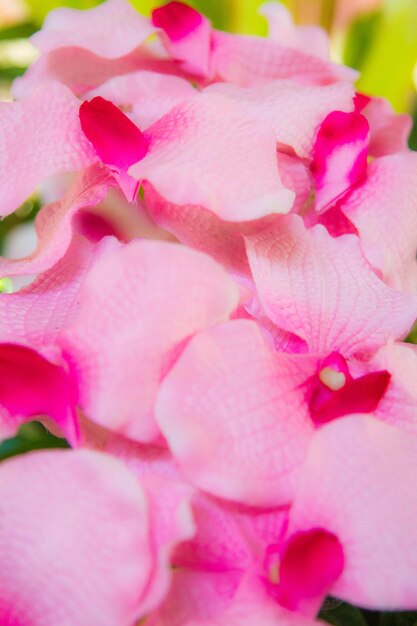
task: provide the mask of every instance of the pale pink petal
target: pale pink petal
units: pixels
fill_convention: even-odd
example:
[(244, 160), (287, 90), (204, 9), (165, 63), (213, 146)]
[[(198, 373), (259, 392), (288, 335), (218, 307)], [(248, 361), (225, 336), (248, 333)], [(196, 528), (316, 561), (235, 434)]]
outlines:
[(191, 247), (205, 252), (234, 272), (240, 275), (249, 275), (250, 271), (248, 263), (243, 235), (253, 233), (273, 223), (275, 216), (269, 216), (250, 222), (232, 222), (224, 221), (211, 211), (201, 206), (191, 204), (185, 205), (179, 205), (166, 201), (150, 184), (145, 181), (142, 186), (144, 191), (144, 201), (147, 211), (154, 222), (171, 233), (181, 242)]
[(20, 99), (27, 97), (39, 84), (46, 80), (55, 80), (64, 84), (77, 94), (81, 94), (98, 86), (116, 76), (130, 73), (140, 70), (157, 71), (177, 74), (181, 72), (171, 59), (160, 58), (147, 48), (140, 47), (122, 57), (110, 59), (99, 56), (87, 49), (72, 46), (55, 49), (40, 57), (26, 72), (23, 76), (15, 80), (12, 87), (12, 93), (15, 98)]
[(316, 191), (315, 206), (320, 213), (366, 179), (369, 136), (369, 124), (364, 116), (355, 112), (346, 113), (335, 110), (326, 117), (318, 130), (314, 146), (311, 170), (315, 183)]
[(313, 85), (324, 85), (342, 80), (353, 82), (357, 77), (357, 72), (348, 67), (336, 64), (314, 55), (270, 39), (252, 36), (238, 36), (225, 32), (213, 31), (212, 40), (212, 73), (223, 80), (241, 85), (261, 84), (266, 81), (281, 78), (289, 78), (301, 83)]
[(314, 428), (309, 415), (302, 386), (314, 372), (316, 362), (314, 358), (275, 353), (267, 345), (257, 324), (248, 320), (236, 320), (197, 334), (188, 344), (180, 358), (161, 385), (156, 406), (157, 421), (177, 461), (190, 482), (214, 495), (251, 505), (270, 506), (286, 504), (291, 500), (299, 471)]
[(113, 244), (113, 240), (109, 239), (95, 247), (81, 236), (75, 236), (65, 256), (28, 286), (18, 292), (9, 294), (0, 294), (0, 341), (5, 342), (16, 341), (39, 347), (54, 343), (61, 329), (72, 320), (78, 305), (78, 293), (85, 276), (91, 265), (95, 256)]
[(259, 11), (266, 19), (268, 23), (268, 37), (273, 40), (290, 47), (298, 49), (310, 54), (321, 58), (325, 60), (329, 60), (329, 43), (328, 36), (325, 30), (317, 26), (296, 26), (293, 21), (291, 13), (282, 3), (276, 2), (267, 2), (261, 6)]
[(84, 623), (90, 626), (131, 626), (139, 611), (141, 593), (145, 587), (151, 568), (151, 555), (148, 536), (148, 519), (146, 498), (136, 478), (118, 462), (109, 456), (87, 451), (49, 451), (28, 454), (5, 462), (0, 469), (0, 497), (2, 502), (7, 502), (0, 519), (0, 584), (2, 591), (0, 599), (0, 619), (3, 626), (58, 626), (79, 626)]
[(79, 440), (79, 431), (76, 414), (77, 392), (75, 384), (67, 365), (62, 359), (57, 358), (55, 363), (33, 349), (16, 343), (0, 343), (0, 434), (2, 438), (14, 435), (22, 423), (44, 416), (50, 418), (72, 445), (76, 445)]
[(312, 626), (323, 623), (306, 618), (299, 614), (287, 611), (278, 605), (274, 599), (267, 593), (259, 579), (251, 574), (243, 578), (237, 572), (219, 573), (211, 573), (188, 570), (177, 570), (174, 575), (174, 583), (166, 600), (148, 622), (150, 626), (253, 626), (257, 625), (268, 626)]
[(341, 82), (325, 86), (311, 86), (301, 85), (289, 80), (274, 80), (254, 87), (241, 87), (226, 83), (217, 83), (205, 89), (206, 93), (219, 93), (232, 99), (236, 108), (255, 120), (268, 122), (274, 130), (277, 142), (293, 149), (295, 153), (301, 157), (310, 157), (317, 129), (327, 115), (335, 109), (346, 112), (353, 111), (353, 103), (354, 89), (352, 84), (347, 82)]
[(392, 379), (387, 391), (375, 412), (375, 416), (393, 425), (413, 433), (417, 433), (417, 391), (415, 383), (417, 372), (417, 349), (414, 345), (403, 343), (391, 343), (381, 348), (373, 358), (369, 365), (375, 368), (383, 368), (390, 372)]
[(210, 74), (211, 49), (211, 35), (212, 31), (210, 22), (206, 17), (187, 4), (180, 2), (173, 1), (153, 10), (152, 15), (152, 21), (154, 26), (161, 29), (163, 33), (162, 40), (170, 56), (181, 63), (183, 69), (197, 75), (206, 76)]
[(332, 63), (325, 57), (322, 33), (318, 34), (318, 29), (301, 29), (285, 28), (286, 36), (278, 42), (270, 38), (243, 36), (212, 30), (207, 19), (192, 8), (181, 2), (170, 2), (153, 12), (153, 23), (164, 31), (162, 38), (169, 53), (184, 69), (200, 77), (205, 76), (209, 79), (221, 79), (229, 82), (246, 85), (276, 78), (291, 78), (311, 84), (326, 84), (340, 80), (354, 81), (357, 73), (349, 68)]
[(171, 561), (175, 547), (182, 542), (190, 539), (197, 532), (191, 509), (190, 502), (194, 491), (190, 486), (175, 479), (153, 475), (146, 475), (141, 477), (141, 482), (148, 497), (150, 509), (151, 546), (154, 558), (154, 562), (151, 576), (145, 591), (140, 613), (145, 614), (155, 609), (165, 597), (170, 587), (172, 574)]
[[(239, 569), (243, 570), (252, 564), (253, 558), (252, 547), (244, 534), (240, 517), (234, 506), (200, 492), (196, 492), (192, 502), (192, 511), (196, 526), (196, 534), (192, 539), (178, 546), (173, 558), (173, 562), (176, 567), (184, 567), (210, 571), (227, 571)], [(248, 530), (248, 537), (252, 538)]]
[(149, 152), (144, 159), (130, 169), (130, 173), (140, 180), (147, 179), (167, 201), (181, 205), (191, 204), (204, 206), (223, 219), (231, 221), (253, 220), (272, 213), (287, 213), (293, 204), (294, 192), (284, 188), (280, 180), (276, 160), (276, 143), (273, 131), (267, 124), (252, 120), (237, 111), (230, 100), (218, 94), (199, 94), (178, 106), (148, 129), (146, 135), (150, 142)]
[(14, 211), (36, 188), (39, 183), (46, 178), (59, 172), (75, 171), (87, 166), (97, 160), (93, 148), (82, 132), (78, 115), (79, 101), (65, 86), (53, 82), (42, 85), (28, 100), (21, 102), (0, 102), (1, 119), (0, 123), (1, 133), (1, 168), (0, 187), (2, 191), (1, 204), (1, 215), (5, 216)]
[(58, 48), (69, 47), (85, 48), (97, 55), (110, 59), (124, 56), (142, 44), (155, 30), (148, 19), (137, 12), (127, 0), (109, 0), (89, 10), (79, 10), (68, 8), (60, 8), (50, 12), (46, 18), (41, 30), (31, 37), (31, 41), (42, 53), (47, 53)]
[(83, 96), (87, 99), (100, 96), (111, 101), (122, 109), (140, 129), (145, 129), (156, 121), (174, 107), (195, 94), (195, 88), (185, 79), (175, 76), (148, 71), (138, 71), (113, 78)]
[(385, 281), (396, 288), (414, 290), (417, 286), (415, 257), (417, 248), (417, 196), (415, 192), (417, 181), (417, 156), (414, 152), (408, 151), (402, 153), (376, 159), (369, 165), (366, 183), (352, 193), (342, 206), (342, 210), (355, 225), (359, 233), (363, 251), (369, 262), (380, 271)]
[(207, 256), (171, 243), (140, 241), (134, 241), (102, 256), (88, 275), (80, 299), (79, 314), (72, 327), (64, 332), (63, 345), (70, 356), (78, 373), (81, 406), (88, 417), (100, 424), (134, 439), (149, 441), (158, 436), (158, 430), (153, 418), (153, 405), (159, 382), (177, 355), (174, 350), (179, 344), (198, 330), (226, 319), (237, 306), (238, 294), (237, 288), (221, 267)]
[[(214, 620), (213, 626), (226, 610), (232, 601), (240, 582), (241, 576), (240, 571), (210, 573), (203, 571), (179, 568), (174, 570), (171, 588), (165, 600), (158, 609), (148, 619), (149, 626), (193, 626), (200, 623), (200, 620)], [(208, 626), (212, 626), (212, 622), (208, 621)]]
[(261, 302), (267, 314), (276, 325), (299, 336), (307, 342), (311, 351), (326, 356), (329, 352), (338, 351), (346, 357), (359, 351), (373, 350), (383, 344), (391, 337), (401, 337), (408, 332), (416, 316), (416, 296), (401, 293), (385, 285), (376, 275), (362, 253), (359, 239), (353, 235), (344, 235), (336, 239), (332, 238), (323, 226), (318, 225), (310, 229), (306, 229), (300, 217), (293, 215), (281, 218), (274, 228), (246, 239), (249, 260)]
[(116, 185), (113, 175), (102, 164), (97, 164), (80, 173), (62, 199), (42, 208), (35, 220), (35, 224), (38, 238), (36, 250), (30, 255), (21, 259), (8, 259), (0, 257), (0, 276), (11, 276), (23, 274), (37, 274), (47, 270), (63, 257), (71, 243), (73, 236), (73, 227), (72, 222), (75, 214), (85, 208), (94, 206), (104, 199), (110, 186)]
[[(331, 594), (354, 604), (371, 608), (390, 610), (417, 609), (417, 581), (414, 575), (417, 565), (417, 538), (415, 485), (417, 480), (417, 439), (372, 417), (352, 416), (335, 421), (318, 431), (314, 437), (302, 475), (290, 518), (290, 533), (320, 528), (334, 534), (342, 545), (345, 563), (343, 572), (331, 590)], [(387, 585), (388, 571), (396, 572)]]
[(198, 491), (192, 499), (192, 511), (196, 526), (196, 534), (192, 539), (178, 546), (173, 559), (175, 567), (185, 567), (209, 571), (247, 570), (263, 557), (266, 546), (279, 541), (283, 536), (289, 511), (285, 508), (275, 509), (248, 507), (232, 503), (215, 498)]
[(408, 140), (412, 125), (412, 118), (406, 114), (396, 114), (388, 101), (383, 98), (368, 97), (358, 93), (355, 100), (356, 106), (356, 110), (366, 117), (370, 126), (370, 138), (369, 151), (372, 156), (378, 157), (403, 151), (408, 149)]

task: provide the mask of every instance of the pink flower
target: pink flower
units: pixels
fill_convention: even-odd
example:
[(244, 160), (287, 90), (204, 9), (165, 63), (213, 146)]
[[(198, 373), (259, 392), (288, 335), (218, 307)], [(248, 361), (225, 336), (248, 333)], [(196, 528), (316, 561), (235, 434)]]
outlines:
[[(11, 550), (2, 550), (0, 618), (5, 626), (20, 624), (72, 625), (86, 623), (93, 625), (116, 624), (129, 626), (148, 612), (151, 602), (165, 594), (169, 576), (166, 554), (176, 542), (190, 537), (194, 530), (187, 503), (189, 496), (185, 488), (148, 479), (143, 484), (119, 461), (106, 454), (85, 451), (53, 451), (33, 453), (5, 462), (0, 469), (0, 495), (7, 506), (2, 513), (0, 528), (0, 545), (14, 546)], [(162, 513), (156, 494), (161, 495), (161, 485), (165, 490), (164, 509)]]

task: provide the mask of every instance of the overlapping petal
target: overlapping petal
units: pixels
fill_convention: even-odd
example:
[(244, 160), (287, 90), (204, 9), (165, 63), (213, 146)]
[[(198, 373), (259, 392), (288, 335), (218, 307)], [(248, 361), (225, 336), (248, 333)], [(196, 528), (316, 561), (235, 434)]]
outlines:
[(62, 344), (77, 371), (81, 406), (90, 419), (139, 441), (150, 441), (159, 434), (153, 416), (153, 404), (160, 381), (175, 359), (181, 343), (200, 329), (225, 320), (237, 306), (238, 296), (237, 288), (221, 267), (208, 257), (173, 244), (160, 242), (134, 241), (102, 256), (89, 273), (80, 297), (80, 307), (73, 325), (63, 332)]
[[(371, 608), (383, 608), (387, 610), (415, 609), (417, 605), (417, 591), (414, 574), (417, 559), (416, 510), (415, 486), (417, 478), (417, 439), (407, 433), (369, 417), (351, 416), (334, 422), (316, 432), (302, 475), (290, 518), (290, 532), (306, 531), (312, 528), (321, 528), (335, 535), (343, 547), (345, 562), (343, 571), (330, 593), (355, 604)], [(387, 587), (386, 571), (396, 571)]]
[[(36, 188), (39, 183), (53, 174), (80, 170), (97, 160), (92, 147), (82, 132), (78, 113), (79, 101), (66, 87), (58, 83), (51, 82), (41, 86), (31, 97), (22, 102), (4, 102), (0, 103), (1, 119), (1, 151), (2, 159), (0, 164), (1, 174), (0, 180), (1, 192), (1, 215), (5, 216), (14, 211)], [(29, 141), (30, 148), (26, 149)]]
[(370, 351), (382, 345), (391, 337), (397, 338), (405, 335), (411, 327), (417, 313), (415, 296), (402, 293), (386, 286), (377, 276), (363, 255), (359, 239), (352, 235), (345, 235), (334, 240), (320, 224), (307, 230), (298, 216), (285, 216), (273, 227), (247, 239), (247, 248), (249, 260), (261, 302), (268, 316), (280, 327), (290, 331), (307, 341), (311, 351), (322, 355), (337, 350), (346, 356), (362, 351)]
[(3, 504), (0, 525), (1, 582), (0, 619), (4, 626), (19, 624), (54, 626), (78, 626), (83, 623), (92, 626), (131, 626), (139, 611), (141, 593), (144, 589), (150, 572), (152, 557), (148, 535), (149, 525), (146, 497), (135, 477), (116, 460), (96, 452), (50, 451), (31, 454), (5, 462), (0, 469), (0, 493)]
[(287, 213), (293, 204), (294, 193), (283, 186), (279, 176), (276, 160), (276, 143), (273, 131), (267, 124), (253, 120), (239, 113), (228, 98), (214, 94), (200, 94), (175, 108), (148, 129), (146, 135), (151, 143), (146, 157), (128, 171), (139, 180), (146, 179), (167, 201), (180, 205), (201, 205), (225, 220), (234, 221), (252, 220), (274, 213)]
[(246, 320), (236, 320), (198, 334), (190, 341), (181, 357), (161, 385), (156, 406), (157, 421), (174, 455), (189, 480), (200, 488), (221, 497), (253, 505), (269, 506), (286, 504), (291, 501), (297, 478), (314, 427), (309, 415), (302, 387), (315, 371), (316, 359), (292, 357), (283, 353), (275, 354), (266, 343), (256, 323)]

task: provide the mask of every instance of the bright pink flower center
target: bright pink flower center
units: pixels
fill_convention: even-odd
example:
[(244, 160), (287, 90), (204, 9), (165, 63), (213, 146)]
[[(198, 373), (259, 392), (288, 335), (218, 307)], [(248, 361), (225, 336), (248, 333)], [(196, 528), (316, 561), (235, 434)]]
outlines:
[(121, 170), (127, 170), (130, 166), (144, 158), (148, 149), (148, 141), (138, 127), (116, 106), (109, 101), (99, 96), (85, 102), (80, 106), (79, 114), (82, 130), (94, 147), (99, 157), (104, 164), (116, 167)]
[(299, 610), (312, 602), (320, 604), (342, 572), (344, 567), (344, 556), (343, 549), (337, 537), (323, 529), (314, 529), (294, 534), (280, 550), (277, 546), (270, 546), (267, 550), (265, 564), (268, 573), (269, 589), (280, 604), (290, 610)]
[(336, 204), (323, 213), (319, 217), (319, 223), (325, 226), (329, 233), (333, 237), (338, 237), (347, 234), (353, 234), (359, 236), (358, 230), (355, 226), (343, 212), (338, 202)]
[(165, 31), (171, 41), (178, 41), (185, 37), (201, 25), (203, 19), (200, 13), (188, 5), (181, 2), (174, 1), (156, 9), (152, 13), (152, 21), (154, 26)]
[(17, 344), (0, 344), (0, 405), (8, 411), (11, 417), (21, 417), (30, 418), (38, 416), (49, 416), (54, 420), (71, 443), (75, 443), (78, 438), (78, 430), (75, 411), (77, 396), (75, 386), (70, 375), (62, 368), (50, 362), (34, 350)]
[(371, 102), (371, 98), (368, 96), (362, 93), (358, 92), (357, 91), (354, 97), (355, 112), (360, 113), (361, 113), (366, 106)]
[(347, 362), (341, 354), (334, 352), (322, 361), (319, 370), (313, 380), (313, 385), (309, 400), (310, 413), (314, 422), (319, 425), (345, 415), (357, 413), (369, 413), (375, 411), (389, 384), (391, 375), (386, 371), (373, 372), (355, 379), (351, 376)]
[(317, 188), (321, 188), (328, 183), (326, 176), (332, 178), (336, 175), (345, 179), (345, 187), (341, 188), (341, 192), (345, 193), (362, 182), (366, 178), (367, 168), (369, 125), (367, 119), (357, 111), (349, 113), (338, 111), (334, 111), (325, 118), (318, 131), (315, 143), (313, 157), (310, 168)]

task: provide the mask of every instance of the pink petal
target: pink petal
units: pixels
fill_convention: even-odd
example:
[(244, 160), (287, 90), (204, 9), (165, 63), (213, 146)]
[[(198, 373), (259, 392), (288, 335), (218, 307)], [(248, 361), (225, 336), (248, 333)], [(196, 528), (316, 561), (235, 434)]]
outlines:
[(131, 626), (137, 616), (140, 605), (140, 595), (145, 586), (151, 568), (151, 557), (148, 539), (148, 521), (145, 497), (136, 478), (117, 461), (101, 453), (82, 451), (49, 451), (29, 454), (5, 462), (0, 468), (0, 499), (8, 505), (3, 508), (0, 523), (0, 584), (2, 591), (0, 599), (0, 619), (3, 626), (22, 624), (26, 626), (78, 626), (83, 623), (92, 626)]
[(401, 336), (407, 333), (416, 316), (416, 301), (414, 296), (401, 293), (386, 286), (375, 274), (362, 254), (359, 240), (356, 236), (346, 235), (333, 239), (321, 225), (306, 230), (300, 217), (293, 215), (280, 218), (275, 227), (247, 238), (247, 248), (249, 260), (261, 302), (267, 314), (276, 325), (297, 335), (307, 342), (312, 353), (325, 355), (336, 350), (346, 357), (359, 351), (370, 351), (382, 345), (388, 338)]
[(417, 282), (415, 257), (417, 248), (417, 197), (415, 193), (417, 182), (417, 155), (410, 151), (377, 159), (369, 164), (366, 184), (355, 190), (343, 204), (343, 212), (355, 225), (359, 233), (363, 250), (370, 263), (381, 272), (386, 282), (400, 289), (415, 290)]
[(79, 102), (66, 87), (57, 83), (48, 83), (36, 90), (30, 98), (22, 102), (0, 102), (1, 120), (0, 124), (1, 134), (1, 152), (2, 156), (0, 186), (2, 192), (1, 215), (5, 216), (14, 211), (35, 189), (40, 182), (53, 174), (78, 170), (87, 166), (96, 160), (94, 151), (82, 132), (78, 115)]
[(0, 403), (1, 427), (2, 435), (9, 436), (15, 433), (21, 424), (40, 416), (51, 417), (60, 430), (72, 445), (77, 445), (79, 438), (79, 433), (76, 414), (77, 391), (70, 373), (64, 362), (55, 363), (48, 360), (36, 351), (23, 345), (8, 343), (0, 343)]
[(196, 535), (191, 539), (178, 546), (174, 556), (173, 562), (176, 567), (184, 567), (214, 572), (218, 571), (243, 570), (252, 563), (253, 557), (250, 547), (242, 531), (242, 519), (228, 504), (207, 495), (201, 492), (197, 492), (192, 503), (193, 516), (196, 526)]
[(179, 568), (173, 571), (173, 582), (166, 598), (159, 608), (148, 619), (150, 626), (199, 626), (201, 619), (208, 626), (212, 626), (212, 619), (215, 625), (231, 602), (238, 586), (241, 576), (241, 572), (210, 573)]
[(156, 406), (158, 424), (183, 472), (191, 483), (217, 496), (252, 505), (269, 506), (286, 504), (291, 500), (300, 467), (313, 430), (301, 387), (315, 370), (315, 359), (273, 353), (265, 341), (256, 323), (245, 320), (236, 320), (197, 334), (188, 344), (180, 358), (161, 385)]
[(209, 20), (190, 6), (182, 2), (173, 1), (153, 10), (152, 15), (152, 22), (155, 27), (161, 29), (164, 34), (162, 39), (170, 56), (181, 63), (184, 69), (198, 75), (207, 76), (210, 72), (211, 42), (211, 26)]
[(219, 31), (213, 31), (212, 40), (212, 73), (219, 76), (222, 80), (242, 85), (260, 84), (266, 81), (281, 78), (288, 78), (304, 84), (324, 85), (339, 81), (345, 81), (353, 82), (357, 77), (357, 73), (352, 69), (324, 60), (317, 56), (294, 48), (285, 44), (261, 37), (235, 35)]
[(382, 348), (372, 359), (371, 364), (373, 368), (384, 368), (390, 372), (392, 377), (391, 382), (386, 393), (379, 404), (375, 416), (393, 425), (413, 433), (417, 433), (417, 392), (415, 384), (417, 373), (417, 348), (413, 345), (402, 343), (390, 343)]
[[(358, 230), (345, 214), (342, 209), (343, 205), (343, 200), (342, 200), (318, 216), (310, 214), (308, 217), (313, 217), (312, 223), (319, 223), (326, 227), (327, 230), (332, 237), (339, 237), (345, 234), (350, 234), (359, 235)], [(309, 224), (306, 219), (306, 224)]]
[(355, 101), (357, 105), (356, 110), (366, 117), (370, 126), (370, 138), (369, 151), (372, 156), (379, 157), (389, 154), (393, 154), (397, 152), (408, 150), (408, 140), (412, 125), (412, 118), (406, 114), (396, 114), (393, 110), (389, 102), (383, 98), (370, 98), (358, 93)]
[(273, 131), (268, 125), (251, 120), (237, 111), (229, 99), (217, 94), (200, 94), (177, 107), (148, 129), (146, 134), (150, 142), (150, 149), (145, 158), (129, 170), (138, 180), (147, 179), (167, 201), (181, 205), (202, 205), (223, 219), (234, 221), (253, 220), (272, 213), (284, 213), (290, 210), (294, 196), (293, 192), (283, 187), (278, 174), (276, 162), (276, 144)]
[(353, 101), (354, 89), (350, 83), (342, 82), (324, 86), (311, 86), (301, 85), (289, 80), (274, 80), (264, 84), (245, 88), (226, 83), (216, 83), (204, 90), (211, 93), (215, 92), (231, 98), (236, 108), (255, 120), (264, 121), (271, 125), (274, 130), (277, 142), (292, 148), (300, 157), (309, 157), (313, 147), (316, 130), (328, 114), (335, 109), (348, 112), (353, 110)]
[(279, 569), (279, 582), (277, 586), (276, 597), (281, 605), (293, 611), (301, 611), (313, 615), (318, 611), (323, 600), (342, 573), (344, 566), (344, 556), (341, 544), (336, 536), (320, 528), (319, 528), (293, 534), (283, 547)]
[[(331, 594), (356, 605), (385, 610), (415, 609), (417, 605), (417, 583), (414, 575), (417, 565), (417, 555), (414, 547), (417, 543), (415, 483), (417, 479), (417, 439), (372, 417), (354, 416), (337, 420), (318, 431), (314, 437), (304, 469), (291, 515), (290, 532), (297, 532), (320, 528), (335, 535), (342, 545), (345, 561), (343, 572), (331, 590)], [(387, 586), (387, 574), (390, 570), (396, 572)]]
[(73, 241), (65, 256), (49, 270), (38, 277), (35, 281), (25, 288), (15, 293), (0, 295), (0, 341), (5, 342), (17, 341), (34, 346), (43, 346), (54, 343), (60, 331), (73, 317), (76, 311), (78, 294), (82, 282), (96, 254), (103, 248), (103, 244), (95, 247), (78, 235)]
[(42, 29), (31, 37), (31, 41), (38, 49), (45, 53), (64, 47), (76, 47), (85, 48), (99, 56), (110, 59), (124, 56), (142, 44), (155, 30), (147, 19), (136, 11), (127, 0), (108, 0), (98, 6), (87, 10), (79, 10), (67, 8), (60, 8), (50, 12), (46, 18)]
[(81, 94), (92, 89), (117, 76), (134, 72), (139, 70), (158, 71), (165, 73), (178, 74), (180, 69), (170, 59), (160, 58), (143, 46), (137, 48), (124, 56), (112, 59), (105, 58), (96, 54), (85, 48), (70, 46), (72, 47), (59, 47), (41, 56), (26, 72), (23, 76), (15, 80), (12, 87), (12, 95), (19, 100), (26, 97), (45, 80), (55, 80), (64, 84), (77, 94)]
[(249, 275), (250, 271), (245, 248), (244, 234), (251, 234), (274, 222), (275, 216), (269, 216), (250, 222), (232, 222), (224, 221), (212, 212), (202, 206), (192, 205), (179, 205), (166, 201), (146, 180), (143, 185), (145, 205), (148, 212), (154, 222), (171, 233), (180, 241), (188, 246), (207, 253), (228, 268), (240, 275)]
[(266, 18), (268, 25), (268, 37), (273, 40), (325, 60), (329, 60), (329, 45), (328, 36), (325, 30), (317, 26), (296, 26), (293, 21), (290, 11), (282, 4), (278, 2), (267, 2), (261, 5), (259, 12)]
[(155, 609), (168, 593), (170, 587), (172, 575), (171, 561), (175, 547), (179, 544), (191, 538), (195, 534), (196, 529), (191, 510), (190, 503), (193, 492), (190, 486), (177, 480), (155, 475), (149, 475), (141, 477), (141, 483), (144, 487), (150, 504), (151, 545), (154, 557), (154, 563), (152, 573), (146, 589), (141, 609), (143, 615)]
[(102, 201), (105, 197), (109, 188), (116, 185), (113, 175), (104, 167), (100, 164), (96, 164), (80, 173), (61, 200), (43, 207), (35, 219), (35, 224), (38, 237), (38, 243), (34, 253), (21, 259), (12, 259), (0, 258), (0, 276), (40, 273), (49, 269), (64, 256), (71, 243), (73, 235), (73, 228), (72, 223), (74, 215), (80, 210), (94, 206)]
[(137, 71), (128, 74), (114, 77), (94, 90), (84, 95), (86, 99), (101, 96), (111, 101), (125, 111), (135, 124), (141, 128), (145, 129), (167, 113), (171, 109), (196, 93), (195, 88), (186, 80), (177, 76), (173, 76), (149, 71)]
[(201, 492), (197, 492), (192, 501), (192, 511), (196, 526), (196, 534), (192, 539), (178, 546), (174, 556), (173, 562), (176, 567), (185, 567), (213, 572), (217, 571), (244, 570), (251, 568), (269, 543), (278, 541), (283, 536), (288, 514), (287, 509), (268, 509), (242, 506), (211, 497)]
[(149, 621), (149, 626), (251, 626), (258, 624), (264, 626), (312, 626), (323, 623), (311, 620), (298, 614), (289, 612), (281, 608), (272, 597), (268, 595), (257, 577), (250, 575), (242, 579), (235, 572), (221, 573), (209, 573), (196, 571), (178, 570), (174, 576), (174, 584), (169, 595), (159, 610)]
[(346, 113), (339, 111), (334, 111), (325, 118), (318, 131), (315, 143), (311, 170), (316, 184), (316, 211), (321, 211), (359, 184), (366, 178), (369, 135), (369, 124), (364, 116), (356, 112)]
[(111, 102), (98, 95), (90, 101), (86, 101), (81, 105), (79, 113), (82, 130), (93, 146), (101, 161), (106, 164), (126, 171), (130, 166), (139, 161), (146, 155), (149, 146), (144, 136), (137, 126), (116, 106)]
[(238, 296), (237, 289), (224, 270), (208, 257), (175, 244), (146, 241), (135, 241), (110, 251), (99, 259), (88, 275), (80, 299), (79, 313), (71, 328), (65, 331), (62, 343), (77, 370), (80, 392), (80, 403), (87, 416), (95, 422), (139, 441), (150, 441), (159, 434), (153, 418), (153, 405), (160, 380), (172, 363), (182, 342), (201, 328), (225, 320), (236, 307)]

